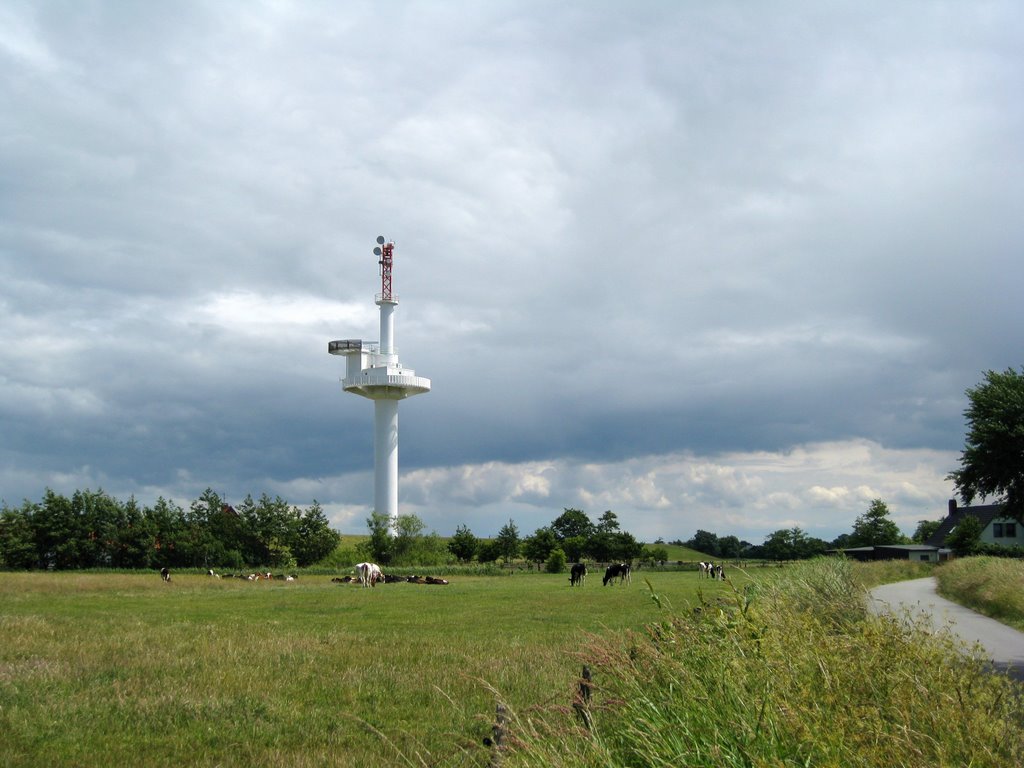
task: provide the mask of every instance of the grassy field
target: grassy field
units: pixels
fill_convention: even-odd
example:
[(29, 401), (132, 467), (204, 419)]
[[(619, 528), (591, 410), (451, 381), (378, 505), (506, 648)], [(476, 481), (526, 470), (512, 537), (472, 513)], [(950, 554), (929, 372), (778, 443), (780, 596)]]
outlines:
[[(503, 767), (694, 766), (1004, 766), (1024, 763), (1022, 689), (943, 639), (865, 612), (864, 585), (920, 575), (920, 570), (825, 559), (811, 563), (732, 574), (730, 583), (700, 580), (694, 571), (640, 571), (631, 585), (602, 587), (595, 573), (583, 589), (569, 589), (567, 575), (453, 576), (449, 586), (390, 584), (371, 589), (334, 584), (328, 576), (302, 576), (297, 582), (256, 582), (178, 574), (166, 585), (154, 574), (6, 573), (0, 581), (0, 765), (9, 768), (36, 766), (274, 766), (488, 766), (491, 753), (480, 745), (491, 732), (497, 700), (507, 705), (511, 724)], [(594, 699), (588, 707), (589, 731), (571, 705), (584, 662), (594, 670)]]
[[(493, 721), (496, 691), (516, 711), (570, 701), (581, 666), (576, 653), (593, 637), (641, 627), (659, 615), (640, 573), (631, 585), (602, 588), (597, 574), (581, 589), (569, 589), (567, 576), (454, 577), (448, 587), (390, 583), (370, 590), (331, 583), (328, 577), (301, 577), (297, 582), (252, 582), (177, 574), (166, 584), (155, 574), (7, 573), (0, 582), (0, 766), (253, 766), (398, 765), (411, 756), (428, 764), (470, 764), (485, 757), (478, 747)], [(730, 593), (730, 584), (698, 580), (695, 573), (649, 573), (650, 582), (662, 597), (683, 611), (696, 602), (699, 590), (710, 599)]]

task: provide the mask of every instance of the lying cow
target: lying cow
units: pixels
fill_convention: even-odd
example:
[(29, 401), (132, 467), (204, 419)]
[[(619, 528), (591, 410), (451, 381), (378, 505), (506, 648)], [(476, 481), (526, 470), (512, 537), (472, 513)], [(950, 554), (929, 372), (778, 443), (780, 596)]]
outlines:
[(585, 563), (577, 563), (572, 566), (570, 574), (570, 586), (583, 586), (587, 573), (587, 569)]

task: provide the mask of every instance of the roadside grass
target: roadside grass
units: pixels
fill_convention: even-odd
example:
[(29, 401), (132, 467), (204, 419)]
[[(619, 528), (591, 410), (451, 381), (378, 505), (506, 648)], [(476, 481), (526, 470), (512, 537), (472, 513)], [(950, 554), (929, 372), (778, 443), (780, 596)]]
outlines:
[[(643, 585), (644, 576), (665, 600), (681, 610), (730, 593), (730, 584), (698, 580), (695, 573), (639, 572), (630, 586), (603, 586), (593, 573), (583, 589), (569, 589), (567, 575), (460, 576), (444, 587), (392, 583), (369, 589), (331, 583), (328, 576), (301, 576), (297, 582), (252, 582), (178, 573), (165, 585), (157, 574), (95, 573), (6, 573), (0, 583), (0, 765), (10, 768), (37, 766), (216, 766), (481, 765), (489, 758), (481, 744), (493, 722), (496, 695), (519, 713), (570, 702), (580, 670), (577, 654), (584, 636), (601, 637), (639, 628), (656, 619), (659, 612)], [(732, 578), (741, 586), (748, 580), (737, 572)]]
[(854, 583), (865, 589), (869, 589), (884, 584), (932, 576), (936, 573), (937, 564), (933, 563), (897, 559), (889, 560), (854, 563), (851, 572), (851, 577)]
[(582, 717), (564, 707), (517, 714), (505, 765), (586, 768), (601, 766), (706, 766), (710, 768), (788, 766), (964, 766), (1001, 768), (1024, 763), (1024, 721), (1021, 684), (989, 672), (984, 662), (955, 643), (948, 634), (934, 635), (923, 626), (886, 616), (875, 617), (866, 613), (862, 587), (854, 579), (855, 564), (834, 557), (795, 566), (727, 597), (710, 598), (698, 611), (667, 611), (645, 629), (597, 639), (581, 654), (592, 669), (594, 692), (586, 711), (593, 727), (585, 728)]
[(955, 559), (944, 564), (935, 571), (939, 594), (947, 598), (1018, 629), (1024, 631), (1024, 561), (1016, 559), (981, 556)]

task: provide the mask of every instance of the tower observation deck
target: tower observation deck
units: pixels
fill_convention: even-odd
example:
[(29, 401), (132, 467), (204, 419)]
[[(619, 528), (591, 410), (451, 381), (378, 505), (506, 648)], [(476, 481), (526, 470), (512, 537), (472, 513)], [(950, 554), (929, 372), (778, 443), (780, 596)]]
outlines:
[(374, 401), (374, 437), (375, 511), (396, 518), (398, 513), (398, 401), (431, 391), (430, 379), (416, 375), (414, 370), (402, 367), (394, 344), (394, 312), (399, 300), (392, 293), (393, 242), (387, 242), (382, 236), (377, 238), (378, 247), (373, 248), (379, 259), (382, 292), (376, 295), (375, 302), (380, 309), (380, 342), (374, 342), (352, 339), (329, 341), (328, 353), (346, 357), (346, 369), (342, 384), (343, 390)]

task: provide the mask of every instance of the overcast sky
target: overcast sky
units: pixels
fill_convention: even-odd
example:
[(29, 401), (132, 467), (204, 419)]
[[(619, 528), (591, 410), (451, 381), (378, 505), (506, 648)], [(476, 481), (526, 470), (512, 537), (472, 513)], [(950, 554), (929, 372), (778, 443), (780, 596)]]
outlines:
[(699, 528), (760, 543), (770, 531), (796, 526), (826, 540), (846, 531), (877, 497), (905, 532), (945, 511), (965, 434), (966, 391), (993, 371), (1023, 364), (1024, 288), (1024, 8), (1017, 2), (364, 2), (61, 2), (5, 0), (0, 15), (0, 495), (8, 505), (88, 488), (151, 504), (160, 495), (186, 506), (209, 487), (233, 502), (266, 493), (303, 507), (318, 499), (339, 531), (362, 534), (373, 503), (372, 403), (340, 390), (345, 361), (327, 354), (328, 340), (378, 337), (376, 235), (394, 239), (395, 341), (403, 364), (433, 381), (433, 391), (400, 405), (400, 508), (444, 536), (463, 523), (479, 536), (493, 535), (511, 518), (524, 536), (574, 506), (596, 519), (608, 508), (641, 540), (688, 538)]

